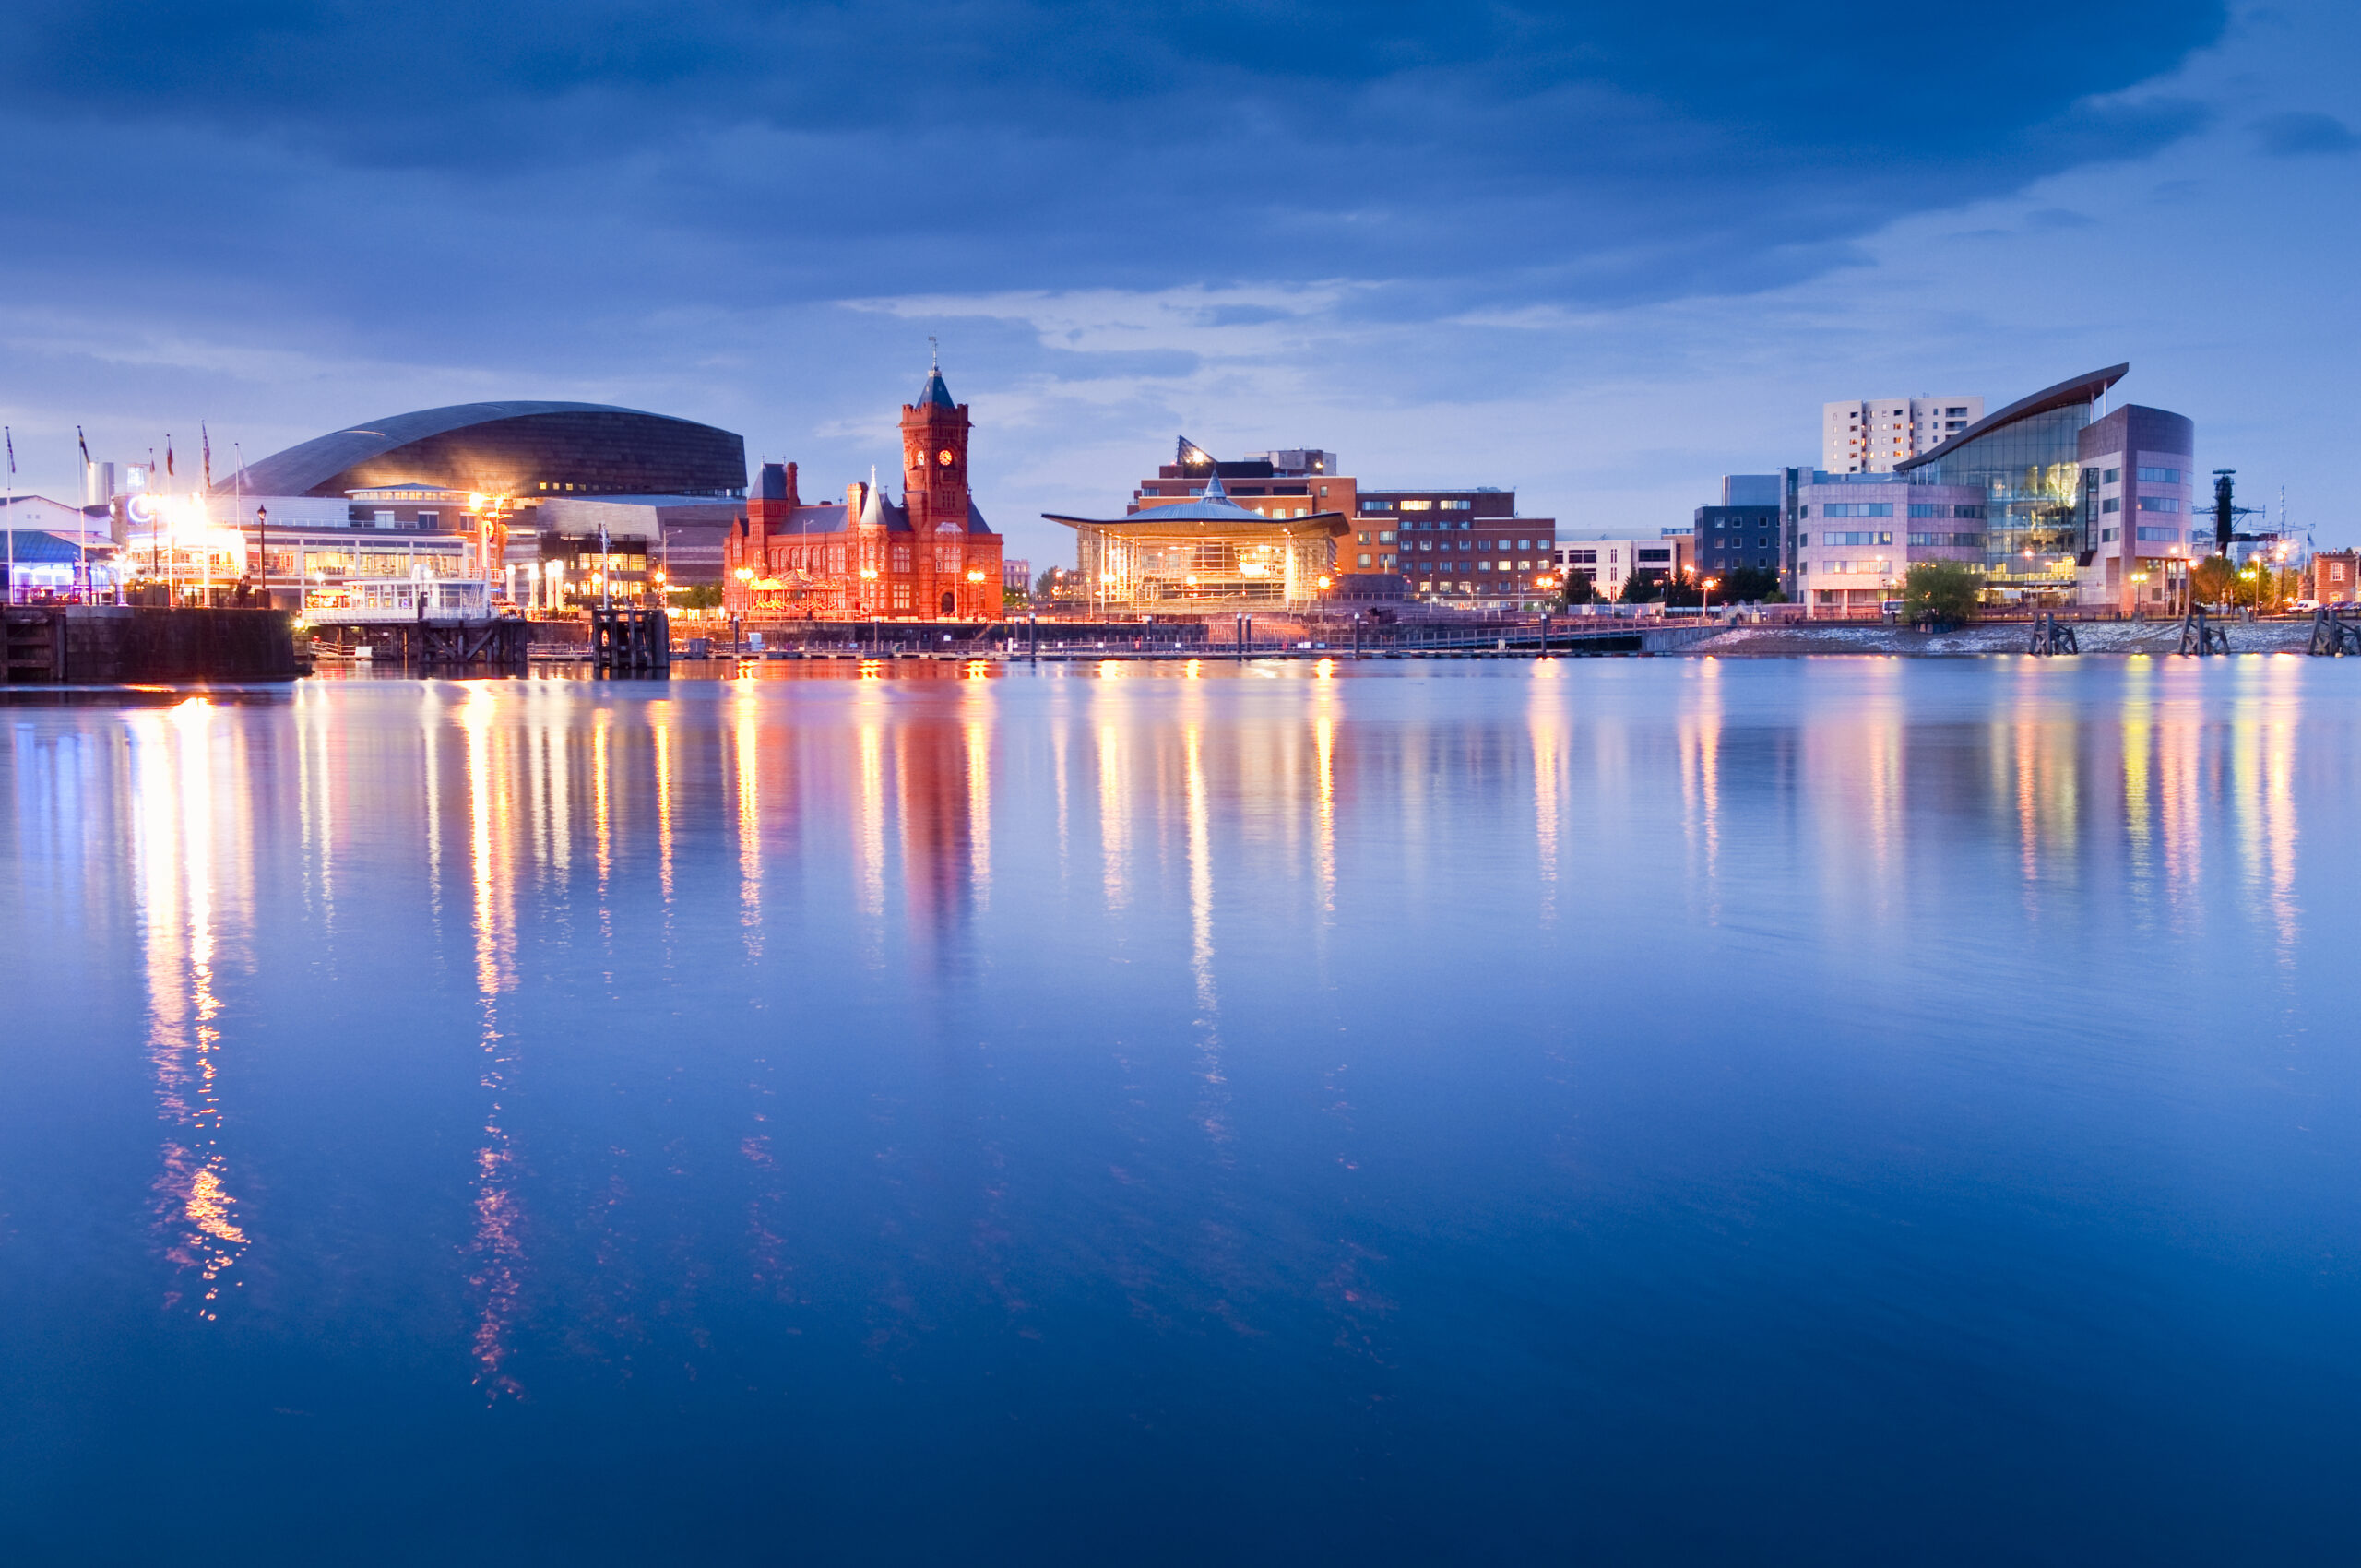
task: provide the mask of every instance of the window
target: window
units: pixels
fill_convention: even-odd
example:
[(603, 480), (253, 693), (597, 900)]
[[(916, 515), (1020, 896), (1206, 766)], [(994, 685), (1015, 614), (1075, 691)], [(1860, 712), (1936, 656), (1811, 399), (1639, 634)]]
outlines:
[(2110, 527), (2101, 529), (2101, 542), (2113, 542), (2119, 539), (2120, 531), (2118, 528)]
[(908, 610), (911, 608), (911, 586), (906, 582), (896, 582), (891, 588), (891, 608), (898, 610)]
[(910, 546), (905, 544), (897, 544), (892, 547), (890, 570), (898, 573), (907, 573), (912, 570), (912, 557)]
[(1947, 418), (1964, 418), (1969, 412), (1965, 407), (1945, 407), (1944, 413)]
[(1382, 564), (1385, 569), (1392, 570), (1395, 568), (1397, 562), (1396, 556), (1393, 554), (1385, 554), (1382, 559)]
[(1892, 503), (1825, 504), (1821, 509), (1821, 516), (1834, 517), (1891, 517), (1893, 514)]
[(2182, 510), (2181, 501), (2176, 497), (2143, 495), (2138, 498), (2138, 510), (2144, 512), (2178, 513)]
[(1453, 500), (1446, 499), (1434, 502), (1436, 508), (1447, 510), (1469, 510), (1472, 506), (1472, 502), (1465, 499)]
[(1932, 518), (1948, 515), (1946, 509), (1935, 505), (1911, 504), (1908, 508), (1908, 516), (1912, 518)]
[(1672, 552), (1668, 546), (1665, 548), (1641, 548), (1635, 551), (1635, 562), (1643, 564), (1655, 563), (1669, 563)]
[(1381, 530), (1378, 535), (1378, 541), (1382, 544), (1391, 544), (1396, 541), (1395, 532), (1392, 530)]
[(440, 513), (435, 511), (421, 511), (417, 516), (418, 526), (423, 529), (438, 529), (440, 524)]
[(1822, 535), (1823, 546), (1849, 546), (1892, 544), (1892, 535), (1889, 532), (1833, 532)]
[(2119, 498), (2109, 497), (2102, 500), (2101, 505), (2102, 514), (2115, 514), (2120, 512), (2121, 503)]
[(396, 525), (396, 513), (390, 510), (377, 510), (373, 513), (374, 526), (379, 529), (393, 529)]
[(1977, 505), (1954, 505), (1952, 509), (1952, 516), (1955, 518), (1981, 520), (1984, 514), (1982, 506)]
[(1480, 560), (1476, 563), (1476, 569), (1479, 571), (1489, 571), (1492, 567), (1492, 563), (1488, 560)]
[(2118, 468), (2111, 468), (2104, 470), (2102, 482), (2110, 484), (2120, 482), (2121, 469)]
[[(1371, 565), (1371, 556), (1367, 552), (1360, 552), (1358, 556), (1358, 564), (1364, 569)], [(1366, 541), (1366, 535), (1363, 540)]]
[(2183, 481), (2184, 472), (2177, 469), (2142, 467), (2137, 469), (2137, 477), (2141, 482), (2177, 485)]
[(1403, 500), (1398, 504), (1401, 510), (1407, 511), (1426, 511), (1434, 509), (1434, 503), (1429, 500)]
[(1516, 542), (1516, 548), (1521, 551), (1532, 549), (1531, 540), (1525, 539), (1519, 539)]
[(1596, 564), (1597, 553), (1596, 550), (1574, 549), (1568, 552), (1570, 564)]
[(1369, 531), (1361, 531), (1357, 534), (1357, 543), (1365, 545), (1370, 542)]
[(1371, 512), (1385, 511), (1390, 511), (1394, 509), (1394, 503), (1387, 501), (1366, 501), (1364, 505), (1365, 509)]
[(2175, 528), (2140, 526), (2136, 530), (2138, 540), (2144, 541), (2177, 543), (2181, 542), (2181, 529)]

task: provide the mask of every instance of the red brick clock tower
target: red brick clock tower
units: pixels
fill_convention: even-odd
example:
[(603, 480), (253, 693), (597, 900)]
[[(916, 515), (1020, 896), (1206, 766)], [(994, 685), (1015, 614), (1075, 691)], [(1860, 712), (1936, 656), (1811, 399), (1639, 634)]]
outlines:
[(905, 467), (904, 500), (915, 548), (915, 607), (920, 615), (998, 618), (1001, 606), (1001, 540), (987, 531), (972, 531), (968, 466), (970, 422), (967, 407), (954, 402), (935, 361), (917, 402), (902, 407), (900, 419)]

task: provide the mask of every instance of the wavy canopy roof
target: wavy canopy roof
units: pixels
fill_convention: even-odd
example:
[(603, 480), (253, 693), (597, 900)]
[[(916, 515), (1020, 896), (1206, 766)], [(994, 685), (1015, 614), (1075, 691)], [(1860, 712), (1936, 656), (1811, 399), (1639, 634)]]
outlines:
[(401, 414), (326, 434), (259, 460), (214, 488), (219, 493), (239, 486), (248, 494), (339, 496), (351, 491), (412, 481), (505, 493), (737, 493), (746, 484), (742, 438), (697, 422), (621, 407), (557, 401), (498, 401), (457, 405)]
[(1894, 472), (1904, 472), (1954, 456), (1960, 447), (1978, 437), (2019, 421), (2050, 410), (2092, 403), (2130, 372), (2128, 362), (2064, 381), (2009, 405), (1977, 422), (1926, 453), (1894, 465)]

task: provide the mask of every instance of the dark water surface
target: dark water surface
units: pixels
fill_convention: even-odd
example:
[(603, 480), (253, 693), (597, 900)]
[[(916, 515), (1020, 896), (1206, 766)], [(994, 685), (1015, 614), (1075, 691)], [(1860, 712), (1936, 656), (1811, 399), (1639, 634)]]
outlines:
[(89, 1563), (1235, 1561), (2355, 1562), (2361, 1538), (2361, 662), (1695, 662), (1157, 669), (625, 683), (355, 682), (177, 707), (1, 707), (0, 1561)]

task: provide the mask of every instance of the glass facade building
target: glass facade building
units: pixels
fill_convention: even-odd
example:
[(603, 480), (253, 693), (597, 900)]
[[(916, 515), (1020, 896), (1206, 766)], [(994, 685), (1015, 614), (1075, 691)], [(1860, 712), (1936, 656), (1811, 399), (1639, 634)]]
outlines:
[(1988, 588), (2040, 598), (2071, 598), (2077, 593), (2079, 570), (2091, 548), (2092, 487), (2087, 484), (2080, 450), (2081, 434), (2091, 420), (2094, 402), (2130, 369), (2121, 365), (2067, 381), (2000, 410), (1923, 457), (1896, 467), (1912, 483), (1971, 489), (1983, 498), (1984, 564)]

